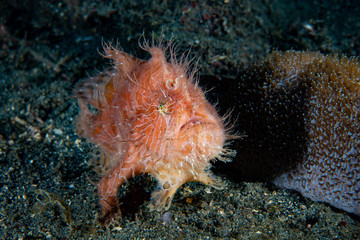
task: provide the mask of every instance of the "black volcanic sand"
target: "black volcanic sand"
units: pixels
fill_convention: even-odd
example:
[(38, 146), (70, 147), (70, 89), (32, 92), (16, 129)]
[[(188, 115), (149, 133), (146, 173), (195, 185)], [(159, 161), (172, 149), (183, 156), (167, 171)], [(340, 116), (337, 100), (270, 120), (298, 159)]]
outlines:
[[(225, 190), (216, 190), (197, 183), (187, 183), (177, 193), (168, 212), (150, 212), (146, 206), (156, 182), (148, 176), (138, 176), (120, 188), (119, 195), (123, 217), (105, 228), (98, 224), (99, 208), (95, 185), (99, 176), (93, 164), (96, 149), (76, 134), (75, 120), (79, 110), (72, 91), (78, 81), (110, 65), (100, 57), (102, 41), (116, 41), (125, 51), (142, 58), (149, 58), (138, 46), (138, 41), (143, 32), (146, 38), (162, 36), (164, 40), (174, 39), (179, 43), (178, 52), (182, 52), (191, 48), (190, 56), (197, 56), (201, 74), (200, 84), (208, 89), (214, 88), (208, 95), (212, 102), (221, 102), (220, 96), (224, 95), (223, 78), (234, 79), (244, 68), (267, 55), (273, 49), (317, 50), (326, 53), (342, 53), (352, 56), (360, 56), (360, 30), (359, 7), (333, 1), (318, 2), (306, 1), (296, 4), (290, 4), (286, 1), (181, 1), (171, 4), (166, 1), (114, 1), (108, 4), (101, 1), (56, 0), (42, 1), (12, 1), (0, 0), (0, 167), (1, 171), (0, 208), (0, 235), (2, 239), (129, 239), (138, 238), (203, 239), (207, 238), (242, 239), (360, 239), (360, 221), (359, 217), (305, 198), (296, 192), (277, 188), (265, 181), (236, 180), (235, 174), (222, 171), (222, 165), (213, 170), (227, 182)], [(220, 112), (225, 113), (232, 106), (222, 106)]]

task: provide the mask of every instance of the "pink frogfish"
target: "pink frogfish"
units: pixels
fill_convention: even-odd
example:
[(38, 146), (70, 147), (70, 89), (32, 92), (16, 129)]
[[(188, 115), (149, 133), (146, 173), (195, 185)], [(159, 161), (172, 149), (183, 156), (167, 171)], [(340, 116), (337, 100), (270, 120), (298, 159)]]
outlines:
[[(97, 185), (97, 189), (101, 208), (100, 222), (107, 223), (120, 213), (117, 192), (120, 186), (128, 179), (140, 174), (145, 173), (150, 175), (158, 181), (158, 187), (152, 194), (149, 208), (156, 210), (165, 210), (169, 208), (173, 197), (178, 188), (189, 181), (197, 181), (216, 188), (222, 188), (222, 182), (209, 171), (211, 161), (217, 159), (226, 162), (233, 153), (227, 146), (228, 140), (235, 138), (230, 133), (224, 122), (225, 117), (220, 117), (213, 106), (206, 99), (203, 91), (194, 79), (196, 71), (190, 71), (190, 62), (184, 54), (179, 61), (175, 55), (174, 47), (170, 43), (167, 47), (146, 43), (141, 48), (151, 54), (151, 58), (147, 61), (138, 59), (109, 45), (105, 46), (104, 57), (112, 60), (113, 64), (111, 68), (104, 72), (83, 81), (78, 85), (75, 91), (81, 111), (77, 120), (78, 133), (100, 148), (102, 155), (102, 166), (106, 173)], [(169, 60), (165, 55), (166, 50), (170, 52)]]

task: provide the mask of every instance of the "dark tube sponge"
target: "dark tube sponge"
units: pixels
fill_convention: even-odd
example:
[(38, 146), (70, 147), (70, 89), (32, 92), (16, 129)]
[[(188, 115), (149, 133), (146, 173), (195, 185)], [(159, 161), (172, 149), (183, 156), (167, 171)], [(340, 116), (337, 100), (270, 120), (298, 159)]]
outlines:
[(230, 167), (243, 180), (271, 180), (278, 186), (296, 190), (315, 201), (323, 201), (343, 210), (360, 215), (360, 156), (359, 152), (360, 136), (360, 68), (358, 59), (335, 55), (325, 55), (315, 52), (299, 52), (293, 51), (281, 52), (275, 51), (260, 63), (253, 66), (241, 75), (236, 81), (237, 87), (232, 87), (224, 98), (229, 98), (225, 101), (236, 102), (235, 111), (239, 113), (238, 122), (238, 131), (245, 133), (246, 137), (236, 143), (237, 155)]

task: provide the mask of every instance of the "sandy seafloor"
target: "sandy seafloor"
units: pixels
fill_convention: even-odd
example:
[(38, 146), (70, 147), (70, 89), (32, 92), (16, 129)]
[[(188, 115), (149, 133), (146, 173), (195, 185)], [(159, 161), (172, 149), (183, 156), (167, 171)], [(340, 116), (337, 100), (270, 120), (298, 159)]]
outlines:
[[(120, 188), (119, 195), (123, 217), (104, 228), (97, 222), (100, 211), (95, 184), (100, 177), (92, 164), (95, 149), (76, 134), (75, 121), (79, 109), (73, 95), (73, 89), (77, 82), (109, 66), (98, 53), (102, 47), (102, 41), (115, 41), (125, 51), (142, 58), (149, 58), (138, 46), (138, 40), (143, 33), (148, 38), (161, 36), (166, 41), (173, 37), (179, 44), (179, 53), (191, 48), (191, 55), (199, 58), (200, 85), (212, 90), (208, 95), (213, 101), (222, 102), (216, 86), (221, 85), (221, 78), (235, 76), (250, 64), (261, 59), (274, 49), (316, 50), (325, 53), (343, 53), (349, 56), (359, 57), (360, 51), (360, 12), (358, 1), (270, 1), (266, 0), (178, 1), (90, 1), (86, 0), (12, 1), (0, 0), (0, 214), (0, 239), (245, 239), (360, 239), (360, 218), (351, 214), (305, 198), (295, 191), (280, 189), (265, 181), (238, 181), (225, 171), (215, 170), (227, 183), (225, 190), (216, 190), (197, 183), (187, 183), (177, 193), (168, 212), (150, 212), (146, 206), (156, 182), (148, 176), (138, 176)], [(218, 82), (204, 81), (206, 75)], [(221, 112), (226, 112), (227, 106), (222, 107)]]

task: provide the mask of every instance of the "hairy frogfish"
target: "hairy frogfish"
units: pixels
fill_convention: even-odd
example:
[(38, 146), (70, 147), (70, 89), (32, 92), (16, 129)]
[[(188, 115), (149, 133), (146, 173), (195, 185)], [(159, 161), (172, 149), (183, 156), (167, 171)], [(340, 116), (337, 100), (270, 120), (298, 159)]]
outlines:
[[(101, 148), (103, 166), (107, 171), (97, 185), (97, 189), (101, 207), (100, 222), (107, 223), (116, 215), (120, 213), (117, 192), (120, 186), (128, 179), (145, 172), (157, 180), (158, 186), (151, 196), (150, 209), (159, 210), (165, 210), (169, 208), (173, 197), (178, 188), (185, 183), (191, 181), (197, 181), (216, 188), (222, 188), (222, 182), (209, 171), (211, 161), (216, 159), (227, 161), (233, 153), (227, 146), (228, 140), (234, 137), (229, 132), (224, 121), (225, 117), (220, 117), (213, 106), (206, 99), (203, 91), (195, 80), (195, 70), (190, 71), (191, 62), (186, 55), (182, 55), (181, 59), (176, 59), (174, 47), (171, 43), (166, 47), (145, 42), (141, 48), (151, 54), (151, 58), (147, 61), (138, 59), (109, 45), (105, 46), (104, 57), (112, 60), (113, 64), (108, 70), (95, 76), (82, 81), (75, 90), (81, 111), (77, 120), (79, 134)], [(164, 55), (167, 51), (171, 52), (169, 58)]]

